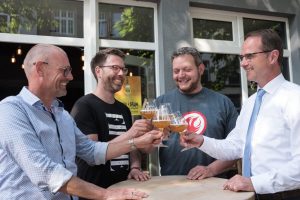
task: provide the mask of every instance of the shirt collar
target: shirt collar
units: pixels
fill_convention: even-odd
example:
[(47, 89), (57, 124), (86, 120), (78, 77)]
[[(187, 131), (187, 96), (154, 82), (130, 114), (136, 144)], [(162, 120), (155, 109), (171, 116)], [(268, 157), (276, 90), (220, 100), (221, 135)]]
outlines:
[[(35, 95), (30, 91), (28, 89), (25, 85), (20, 92), (18, 96), (20, 96), (24, 101), (30, 105), (35, 106), (43, 106), (43, 102)], [(58, 99), (56, 99), (52, 102), (51, 107), (59, 107), (63, 108), (64, 106), (62, 102)]]
[[(281, 84), (285, 82), (285, 78), (283, 77), (282, 73), (280, 74), (269, 82), (262, 88), (268, 93), (271, 94), (275, 92), (280, 86)], [(256, 89), (261, 89), (259, 87)]]

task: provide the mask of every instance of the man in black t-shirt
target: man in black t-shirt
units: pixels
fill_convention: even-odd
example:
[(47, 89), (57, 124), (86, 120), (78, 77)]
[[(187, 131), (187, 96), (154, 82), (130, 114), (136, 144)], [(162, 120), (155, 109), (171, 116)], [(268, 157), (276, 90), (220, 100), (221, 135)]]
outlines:
[[(91, 69), (97, 81), (97, 86), (94, 92), (86, 95), (77, 100), (71, 112), (80, 130), (93, 140), (102, 141), (108, 141), (112, 142), (120, 140), (125, 136), (124, 132), (134, 132), (139, 135), (152, 130), (152, 124), (147, 120), (137, 120), (132, 125), (132, 120), (131, 113), (127, 106), (118, 101), (114, 98), (114, 94), (120, 90), (124, 82), (128, 70), (125, 66), (124, 61), (125, 56), (123, 52), (117, 49), (108, 49), (100, 50), (94, 57), (91, 62)], [(133, 178), (139, 181), (144, 181), (150, 178), (148, 174), (144, 173), (140, 170), (141, 165), (139, 152), (136, 150), (109, 161), (107, 161), (105, 165), (95, 166), (90, 166), (82, 160), (77, 160), (78, 170), (78, 176), (83, 179), (103, 187), (108, 187), (113, 184), (127, 179), (127, 178)]]

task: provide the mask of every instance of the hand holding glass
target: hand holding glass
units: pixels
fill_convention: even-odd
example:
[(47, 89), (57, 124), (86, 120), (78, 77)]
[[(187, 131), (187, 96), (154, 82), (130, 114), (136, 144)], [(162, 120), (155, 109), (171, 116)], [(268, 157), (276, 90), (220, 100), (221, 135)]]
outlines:
[[(159, 130), (163, 132), (163, 129), (168, 127), (170, 124), (170, 114), (168, 109), (164, 106), (160, 106), (156, 112), (153, 118), (152, 122), (153, 126), (154, 126), (159, 129)], [(168, 147), (162, 143), (162, 142), (157, 146), (164, 147)]]

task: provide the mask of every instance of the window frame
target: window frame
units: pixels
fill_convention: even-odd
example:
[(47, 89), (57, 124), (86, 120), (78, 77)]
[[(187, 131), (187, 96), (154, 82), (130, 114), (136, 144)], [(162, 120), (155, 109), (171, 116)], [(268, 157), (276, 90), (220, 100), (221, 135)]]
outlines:
[[(159, 69), (158, 44), (158, 24), (157, 5), (156, 3), (146, 2), (139, 2), (131, 0), (113, 0), (115, 1), (107, 0), (97, 0), (95, 4), (96, 10), (95, 10), (96, 30), (94, 37), (97, 42), (96, 47), (97, 51), (101, 47), (110, 47), (124, 49), (128, 49), (145, 50), (154, 51), (155, 56), (154, 61), (156, 75), (155, 76), (155, 86), (156, 96), (159, 96), (161, 86), (160, 85), (163, 81), (161, 80), (161, 76), (158, 76)], [(141, 42), (121, 40), (99, 39), (99, 20), (98, 9), (99, 3), (106, 3), (120, 5), (132, 6), (153, 8), (154, 14), (154, 22), (153, 27), (154, 33), (154, 42)], [(87, 85), (85, 91), (91, 91), (95, 86), (97, 81), (94, 80)]]
[[(293, 82), (291, 56), (290, 33), (289, 29), (288, 18), (279, 17), (264, 15), (252, 14), (237, 12), (226, 11), (210, 9), (194, 7), (190, 7), (191, 18), (191, 29), (193, 44), (200, 52), (211, 53), (234, 54), (239, 55), (242, 47), (244, 35), (243, 18), (259, 19), (263, 20), (276, 21), (284, 22), (286, 30), (287, 49), (284, 49), (283, 53), (283, 57), (288, 58), (289, 72), (290, 81)], [(233, 41), (215, 40), (194, 38), (193, 33), (193, 18), (199, 19), (203, 19), (219, 21), (225, 21), (232, 22)], [(241, 69), (241, 82), (242, 100), (241, 105), (248, 97), (248, 83), (245, 71)]]

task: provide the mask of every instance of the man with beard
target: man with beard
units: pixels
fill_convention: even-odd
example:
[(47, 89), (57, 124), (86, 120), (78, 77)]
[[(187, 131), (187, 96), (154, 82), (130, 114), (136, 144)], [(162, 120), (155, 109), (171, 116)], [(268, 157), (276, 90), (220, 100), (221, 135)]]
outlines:
[[(125, 66), (124, 60), (125, 54), (120, 50), (112, 48), (108, 48), (99, 51), (94, 57), (91, 62), (91, 69), (97, 81), (97, 86), (94, 92), (86, 95), (82, 97), (75, 103), (71, 113), (81, 131), (90, 137), (92, 140), (106, 142), (116, 142), (124, 137), (124, 132), (136, 132), (140, 134), (152, 130), (152, 124), (146, 119), (137, 120), (132, 124), (132, 117), (129, 108), (114, 98), (114, 94), (120, 90), (124, 82), (128, 70)], [(109, 161), (105, 165), (95, 166), (90, 166), (82, 160), (78, 160), (78, 176), (83, 179), (105, 188), (115, 183), (131, 178), (140, 181), (144, 181), (150, 179), (149, 175), (141, 171), (141, 157), (137, 149), (129, 154), (125, 154)]]
[[(164, 103), (169, 102), (173, 111), (180, 111), (189, 124), (187, 130), (196, 134), (204, 135), (219, 139), (225, 138), (230, 131), (234, 128), (235, 122), (238, 114), (232, 102), (225, 96), (202, 86), (201, 79), (205, 67), (202, 62), (200, 54), (195, 48), (187, 47), (183, 47), (174, 52), (171, 59), (172, 64), (173, 78), (176, 84), (177, 88), (172, 90), (165, 94), (157, 98), (158, 103)], [(179, 134), (171, 134), (168, 140), (165, 142), (168, 148), (159, 148), (159, 155), (161, 171), (161, 175), (187, 175), (187, 178), (192, 180), (205, 178), (217, 175), (233, 165), (235, 161), (215, 161), (215, 159), (196, 149), (190, 149), (181, 153), (182, 148), (179, 143), (180, 138)], [(228, 177), (225, 173), (220, 177)]]

